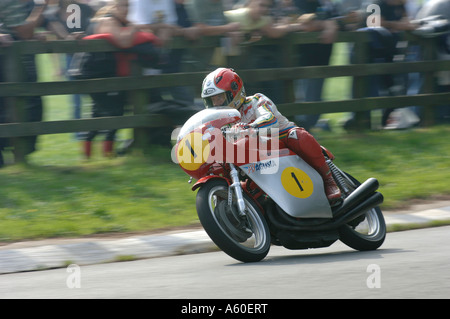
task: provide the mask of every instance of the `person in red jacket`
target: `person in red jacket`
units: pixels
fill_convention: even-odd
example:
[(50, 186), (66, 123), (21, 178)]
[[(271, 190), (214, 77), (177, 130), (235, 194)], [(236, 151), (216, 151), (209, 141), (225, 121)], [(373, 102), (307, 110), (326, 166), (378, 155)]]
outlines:
[[(115, 64), (115, 69), (108, 70), (108, 74), (101, 77), (118, 76), (130, 76), (130, 63), (138, 55), (131, 50), (137, 46), (146, 43), (152, 43), (159, 47), (160, 41), (155, 35), (148, 31), (146, 26), (140, 26), (132, 24), (127, 18), (129, 5), (129, 0), (114, 0), (108, 5), (100, 9), (91, 21), (91, 35), (82, 38), (86, 40), (93, 39), (104, 39), (108, 41), (118, 48), (123, 50), (114, 54)], [(110, 91), (108, 92), (101, 92), (91, 93), (93, 104), (93, 117), (119, 116), (123, 115), (125, 105), (127, 101), (127, 96), (125, 91)], [(117, 131), (116, 129), (107, 130), (103, 146), (103, 152), (105, 156), (109, 156), (113, 154), (114, 146), (114, 142)], [(83, 144), (83, 151), (86, 158), (91, 156), (92, 141), (98, 133), (98, 131), (89, 131)]]
[(233, 69), (225, 68), (219, 68), (207, 75), (203, 82), (201, 95), (206, 107), (228, 106), (237, 109), (241, 114), (241, 123), (236, 125), (244, 129), (249, 128), (259, 129), (260, 128), (277, 128), (279, 133), (279, 137), (285, 144), (290, 149), (297, 154), (319, 173), (323, 177), (325, 192), (331, 206), (334, 206), (341, 201), (341, 193), (339, 188), (336, 184), (324, 157), (321, 146), (311, 134), (304, 129), (295, 125), (280, 113), (277, 109), (275, 104), (266, 96), (260, 93), (255, 94), (247, 97), (242, 79)]

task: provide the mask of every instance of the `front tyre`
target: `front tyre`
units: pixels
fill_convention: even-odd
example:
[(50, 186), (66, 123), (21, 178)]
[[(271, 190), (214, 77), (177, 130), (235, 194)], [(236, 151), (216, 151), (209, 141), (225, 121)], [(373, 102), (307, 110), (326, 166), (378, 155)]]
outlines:
[(232, 206), (228, 206), (228, 185), (225, 180), (217, 179), (213, 179), (204, 184), (197, 194), (196, 203), (197, 212), (201, 223), (206, 232), (216, 245), (226, 253), (233, 258), (243, 262), (256, 262), (265, 258), (269, 251), (270, 247), (270, 234), (268, 226), (260, 210), (250, 197), (244, 194), (244, 200), (246, 207), (246, 217), (240, 219), (237, 213), (237, 206), (233, 197)]

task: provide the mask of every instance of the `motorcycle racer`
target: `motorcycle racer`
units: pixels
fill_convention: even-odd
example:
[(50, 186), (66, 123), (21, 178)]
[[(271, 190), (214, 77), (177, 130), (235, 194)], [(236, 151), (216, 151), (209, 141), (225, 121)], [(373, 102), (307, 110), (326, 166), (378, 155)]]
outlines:
[(336, 184), (322, 152), (321, 146), (309, 132), (290, 121), (278, 111), (275, 104), (267, 97), (261, 93), (257, 93), (251, 96), (247, 96), (245, 90), (243, 82), (239, 75), (233, 69), (227, 68), (219, 68), (206, 76), (203, 82), (201, 96), (204, 102), (206, 108), (221, 106), (228, 106), (236, 109), (240, 112), (242, 122), (237, 124), (235, 127), (244, 129), (249, 128), (257, 129), (264, 128), (277, 128), (279, 133), (279, 137), (285, 144), (288, 148), (297, 154), (319, 173), (324, 182), (325, 193), (331, 206), (334, 206), (340, 202), (341, 198), (341, 193), (339, 188)]

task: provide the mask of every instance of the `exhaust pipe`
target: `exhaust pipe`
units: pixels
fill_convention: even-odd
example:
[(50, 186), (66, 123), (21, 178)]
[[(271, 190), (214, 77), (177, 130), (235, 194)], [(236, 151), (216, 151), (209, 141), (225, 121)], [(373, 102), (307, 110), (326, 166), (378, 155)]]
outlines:
[(334, 225), (341, 226), (355, 219), (365, 213), (369, 210), (374, 208), (378, 206), (383, 203), (384, 199), (382, 193), (376, 192), (364, 201), (340, 217), (335, 220)]
[(377, 190), (379, 186), (378, 180), (374, 178), (369, 178), (355, 190), (346, 198), (344, 200), (342, 204), (333, 210), (333, 217), (338, 218), (353, 208), (366, 198)]
[(376, 192), (352, 208), (351, 210), (344, 213), (339, 217), (335, 218), (329, 223), (324, 224), (313, 227), (309, 227), (308, 231), (309, 230), (314, 231), (335, 229), (366, 213), (368, 210), (372, 209), (377, 206), (378, 206), (382, 203), (384, 199), (382, 193)]

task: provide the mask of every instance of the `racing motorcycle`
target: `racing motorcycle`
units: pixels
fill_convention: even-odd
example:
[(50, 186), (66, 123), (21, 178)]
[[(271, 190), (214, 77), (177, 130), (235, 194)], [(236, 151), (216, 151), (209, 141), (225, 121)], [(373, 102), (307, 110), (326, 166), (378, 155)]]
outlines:
[(379, 206), (383, 201), (383, 195), (377, 191), (379, 184), (376, 178), (369, 178), (362, 184), (349, 174), (338, 168), (333, 162), (334, 155), (322, 146), (323, 152), (334, 178), (342, 193), (342, 201), (335, 206), (331, 207), (326, 197), (322, 177), (299, 156), (290, 150), (271, 132), (237, 130), (233, 125), (240, 122), (240, 113), (235, 109), (228, 107), (216, 107), (202, 110), (190, 117), (180, 129), (173, 150), (172, 157), (188, 175), (197, 180), (191, 190), (199, 189), (196, 198), (196, 207), (199, 219), (207, 234), (218, 247), (234, 259), (244, 262), (255, 262), (264, 259), (268, 253), (272, 244), (282, 246), (288, 249), (303, 249), (327, 247), (339, 240), (356, 250), (375, 250), (381, 246), (386, 236), (386, 225)]

